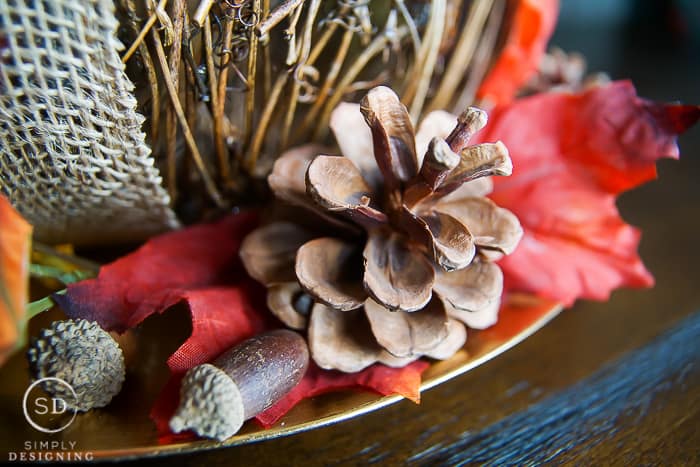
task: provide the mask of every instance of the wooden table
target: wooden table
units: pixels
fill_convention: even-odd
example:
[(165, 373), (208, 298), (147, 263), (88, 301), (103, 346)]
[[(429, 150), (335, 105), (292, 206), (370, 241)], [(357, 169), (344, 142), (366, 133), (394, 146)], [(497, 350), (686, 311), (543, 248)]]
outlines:
[[(483, 463), (497, 465), (547, 462), (592, 465), (700, 465), (700, 281), (697, 272), (700, 265), (700, 129), (696, 128), (681, 139), (682, 161), (662, 161), (659, 165), (660, 180), (620, 197), (619, 206), (624, 219), (644, 230), (640, 254), (658, 282), (654, 289), (616, 292), (608, 303), (580, 302), (523, 343), (485, 365), (425, 393), (421, 406), (406, 402), (340, 424), (273, 441), (180, 457), (176, 461), (207, 465), (287, 465), (434, 464)], [(617, 44), (617, 54), (600, 53), (611, 44), (596, 44), (595, 35), (557, 32), (558, 44), (590, 49), (594, 69), (609, 69), (614, 78), (632, 76), (641, 95), (663, 100), (681, 99), (700, 104), (700, 62), (688, 60), (693, 52), (643, 43)], [(164, 458), (155, 463), (166, 465), (174, 460)]]

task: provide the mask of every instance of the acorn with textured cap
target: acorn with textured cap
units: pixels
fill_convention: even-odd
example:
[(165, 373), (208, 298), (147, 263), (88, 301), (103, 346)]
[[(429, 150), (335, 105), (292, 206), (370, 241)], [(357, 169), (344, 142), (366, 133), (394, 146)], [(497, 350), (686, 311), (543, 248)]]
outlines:
[(305, 341), (299, 334), (288, 330), (277, 330), (253, 337), (227, 351), (211, 364), (203, 364), (189, 370), (182, 381), (179, 407), (170, 421), (170, 427), (175, 433), (190, 429), (200, 436), (223, 441), (236, 433), (245, 421), (257, 415), (278, 401), (297, 385), (305, 373), (308, 366), (309, 354)]
[(122, 351), (113, 338), (96, 323), (81, 319), (77, 320), (54, 321), (48, 328), (43, 329), (38, 337), (34, 339), (27, 353), (31, 374), (35, 380), (52, 377), (62, 380), (69, 384), (75, 393), (76, 399), (71, 391), (64, 385), (51, 380), (42, 382), (42, 388), (54, 396), (62, 398), (69, 407), (82, 411), (106, 406), (121, 389), (125, 376), (125, 366)]

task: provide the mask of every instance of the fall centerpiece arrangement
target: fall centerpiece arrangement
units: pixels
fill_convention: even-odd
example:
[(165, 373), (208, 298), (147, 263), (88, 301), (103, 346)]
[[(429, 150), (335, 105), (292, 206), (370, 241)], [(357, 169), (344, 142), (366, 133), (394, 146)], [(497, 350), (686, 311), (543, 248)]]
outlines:
[[(640, 98), (628, 81), (611, 82), (605, 75), (586, 76), (583, 58), (557, 49), (544, 53), (558, 10), (553, 0), (405, 1), (248, 0), (147, 2), (62, 0), (0, 9), (2, 54), (0, 156), (0, 364), (25, 343), (28, 319), (57, 305), (65, 315), (32, 338), (27, 353), (32, 379), (59, 378), (75, 389), (65, 398), (79, 412), (105, 407), (120, 390), (130, 365), (116, 341), (151, 316), (185, 302), (191, 315), (191, 334), (166, 361), (172, 375), (150, 412), (163, 443), (199, 436), (225, 441), (250, 418), (269, 428), (301, 400), (335, 390), (362, 389), (419, 400), (421, 374), (433, 361), (451, 359), (473, 335), (496, 324), (506, 307), (527, 308), (535, 299), (570, 306), (579, 298), (605, 300), (616, 287), (650, 287), (654, 281), (636, 253), (640, 233), (619, 218), (615, 196), (655, 177), (655, 161), (662, 157), (678, 158), (676, 137), (700, 119), (700, 106), (654, 103)], [(54, 288), (54, 293), (28, 301), (28, 277), (36, 278), (36, 290)], [(128, 254), (115, 254), (115, 245), (132, 245)], [(49, 393), (62, 391), (61, 385), (44, 383)]]

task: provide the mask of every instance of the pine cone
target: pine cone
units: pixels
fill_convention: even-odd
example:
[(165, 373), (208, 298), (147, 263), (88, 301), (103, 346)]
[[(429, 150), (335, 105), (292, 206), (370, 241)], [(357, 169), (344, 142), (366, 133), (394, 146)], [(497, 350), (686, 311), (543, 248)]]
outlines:
[[(416, 136), (406, 109), (391, 89), (379, 86), (369, 92), (360, 105), (342, 104), (334, 111), (330, 124), (344, 156), (319, 155), (323, 149), (310, 145), (288, 151), (280, 157), (267, 181), (279, 199), (306, 207), (332, 225), (334, 235), (321, 236), (295, 222), (273, 222), (251, 233), (242, 244), (241, 256), (250, 275), (268, 287), (268, 306), (285, 324), (298, 330), (308, 326), (308, 338), (313, 360), (323, 368), (354, 372), (376, 362), (399, 367), (424, 355), (441, 359), (449, 357), (462, 347), (467, 335), (463, 323), (480, 329), (495, 323), (503, 284), (502, 272), (492, 261), (513, 251), (523, 233), (516, 216), (483, 197), (491, 190), (490, 175), (511, 175), (512, 165), (506, 148), (501, 142), (467, 146), (469, 138), (486, 124), (486, 113), (471, 107), (457, 119), (443, 111), (427, 115)], [(316, 301), (312, 306), (304, 298), (307, 293)]]
[(542, 56), (537, 72), (520, 91), (520, 95), (528, 95), (545, 92), (579, 92), (585, 89), (601, 86), (610, 82), (610, 77), (604, 73), (586, 74), (587, 68), (586, 60), (581, 54), (574, 52), (568, 53), (554, 46), (550, 51)]

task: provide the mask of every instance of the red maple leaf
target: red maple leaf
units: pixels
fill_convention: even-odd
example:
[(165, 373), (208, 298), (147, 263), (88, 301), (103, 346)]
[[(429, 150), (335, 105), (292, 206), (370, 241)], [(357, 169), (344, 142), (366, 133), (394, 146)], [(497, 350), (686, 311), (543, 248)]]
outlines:
[(619, 287), (647, 287), (653, 285), (653, 279), (637, 255), (640, 233), (621, 219), (615, 205), (615, 195), (656, 177), (655, 161), (662, 157), (678, 158), (677, 136), (700, 118), (700, 107), (651, 103), (638, 97), (631, 83), (623, 81), (578, 94), (556, 93), (541, 94), (515, 101), (491, 112), (488, 126), (477, 136), (480, 141), (502, 140), (509, 149), (514, 168), (512, 177), (494, 179), (493, 201), (517, 214), (526, 232), (516, 252), (501, 261), (508, 288), (536, 293), (570, 305), (578, 298), (607, 299), (612, 290)]
[[(199, 225), (153, 238), (136, 251), (102, 267), (97, 278), (70, 285), (66, 294), (53, 297), (69, 317), (97, 321), (104, 329), (122, 332), (136, 326), (151, 314), (160, 313), (179, 302), (187, 302), (192, 319), (192, 334), (167, 361), (173, 376), (161, 393), (151, 413), (163, 442), (191, 438), (191, 434), (171, 435), (167, 422), (177, 406), (179, 382), (184, 372), (197, 365), (215, 359), (219, 354), (247, 338), (267, 330), (283, 326), (266, 311), (264, 287), (247, 277), (238, 257), (240, 242), (257, 224), (257, 216), (251, 212), (227, 217), (216, 223)], [(375, 365), (357, 373), (351, 374), (321, 370), (313, 365), (297, 387), (282, 400), (258, 417), (260, 423), (268, 427), (302, 399), (338, 389), (366, 389), (385, 395), (397, 393), (418, 402), (420, 387), (420, 374), (429, 365), (425, 362), (415, 362), (403, 368), (389, 368), (382, 365)]]

